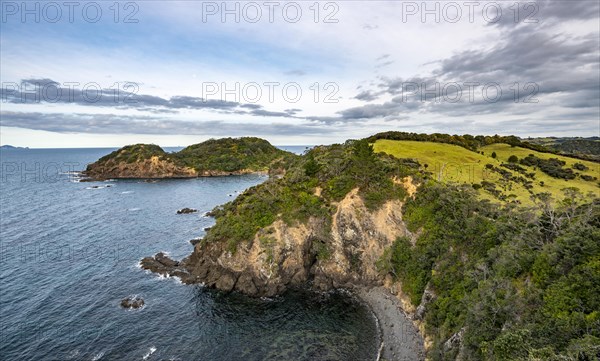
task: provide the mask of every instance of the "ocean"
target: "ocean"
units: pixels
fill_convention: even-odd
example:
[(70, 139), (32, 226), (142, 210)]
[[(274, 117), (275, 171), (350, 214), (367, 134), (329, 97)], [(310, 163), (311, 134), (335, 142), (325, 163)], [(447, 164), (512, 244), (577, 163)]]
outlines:
[[(267, 179), (263, 176), (240, 176), (158, 181), (154, 183), (132, 180), (97, 182), (77, 182), (76, 172), (114, 149), (29, 149), (1, 151), (0, 203), (0, 360), (188, 360), (230, 361), (273, 360), (318, 360), (363, 361), (376, 359), (379, 338), (375, 319), (368, 308), (345, 292), (316, 293), (305, 290), (292, 290), (281, 296), (270, 299), (254, 299), (235, 293), (226, 294), (197, 285), (183, 285), (175, 278), (162, 278), (139, 268), (139, 260), (161, 251), (178, 260), (192, 253), (191, 239), (203, 236), (205, 227), (210, 227), (215, 221), (203, 214), (216, 206), (232, 200), (238, 193)], [(121, 299), (135, 295), (143, 297), (146, 305), (137, 311), (120, 308)], [(198, 209), (199, 213), (178, 215), (175, 211), (185, 207)], [(284, 147), (291, 151), (302, 152), (306, 147)]]

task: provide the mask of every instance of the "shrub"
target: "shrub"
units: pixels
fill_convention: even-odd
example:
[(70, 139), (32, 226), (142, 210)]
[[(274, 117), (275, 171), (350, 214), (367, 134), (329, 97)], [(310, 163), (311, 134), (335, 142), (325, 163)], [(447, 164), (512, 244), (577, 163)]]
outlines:
[(583, 164), (581, 163), (576, 163), (574, 164), (573, 164), (572, 168), (578, 170), (583, 171), (587, 171), (589, 168)]

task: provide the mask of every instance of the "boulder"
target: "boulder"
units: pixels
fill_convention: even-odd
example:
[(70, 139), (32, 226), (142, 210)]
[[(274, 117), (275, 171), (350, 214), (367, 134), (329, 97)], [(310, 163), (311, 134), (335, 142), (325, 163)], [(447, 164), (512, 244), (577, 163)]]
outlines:
[(187, 208), (188, 207), (181, 209), (177, 211), (177, 214), (188, 214), (197, 212), (197, 209)]
[(137, 296), (130, 296), (123, 299), (122, 299), (120, 304), (123, 308), (136, 309), (140, 308), (144, 306), (145, 302), (141, 297)]
[(170, 259), (168, 256), (161, 252), (160, 252), (155, 255), (155, 260), (163, 265), (168, 268), (173, 268), (178, 266), (180, 262)]

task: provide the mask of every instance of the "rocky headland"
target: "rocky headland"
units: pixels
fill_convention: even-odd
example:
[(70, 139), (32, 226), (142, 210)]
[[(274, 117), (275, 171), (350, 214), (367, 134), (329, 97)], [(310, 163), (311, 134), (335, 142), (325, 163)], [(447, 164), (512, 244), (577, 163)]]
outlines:
[(187, 147), (178, 152), (168, 153), (158, 146), (153, 144), (142, 144), (128, 145), (113, 152), (88, 165), (83, 173), (85, 180), (90, 181), (112, 179), (172, 179), (239, 175), (250, 174), (279, 174), (283, 172), (286, 164), (295, 158), (293, 154), (278, 149), (265, 140), (257, 138), (245, 137), (243, 138), (233, 138), (213, 139)]

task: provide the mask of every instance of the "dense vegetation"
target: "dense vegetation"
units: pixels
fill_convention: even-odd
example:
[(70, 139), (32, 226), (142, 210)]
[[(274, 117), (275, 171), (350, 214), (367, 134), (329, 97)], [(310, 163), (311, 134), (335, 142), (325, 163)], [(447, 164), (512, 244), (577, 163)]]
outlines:
[[(570, 179), (574, 179), (576, 176), (572, 169), (568, 168), (562, 168), (567, 163), (557, 158), (544, 159), (536, 157), (532, 154), (531, 154), (526, 157), (520, 160), (521, 164), (529, 166), (535, 166), (539, 167), (541, 171), (555, 178)], [(583, 164), (579, 163), (575, 163), (578, 164)]]
[[(405, 197), (404, 188), (392, 181), (393, 177), (415, 173), (419, 165), (409, 161), (399, 160), (389, 156), (378, 156), (374, 154), (372, 146), (365, 140), (333, 145), (316, 147), (307, 152), (302, 158), (296, 160), (283, 178), (270, 180), (263, 184), (247, 190), (234, 201), (214, 210), (217, 221), (205, 238), (205, 242), (223, 241), (228, 243), (231, 251), (235, 251), (240, 242), (252, 240), (257, 231), (280, 219), (289, 224), (296, 222), (305, 222), (310, 216), (320, 220), (322, 227), (317, 233), (324, 248), (328, 242), (329, 227), (333, 210), (332, 202), (341, 201), (353, 188), (359, 188), (359, 193), (368, 208), (375, 209), (389, 199)], [(315, 194), (316, 188), (321, 190), (320, 196)]]
[(207, 170), (215, 170), (229, 172), (247, 169), (267, 171), (272, 163), (277, 160), (286, 160), (293, 158), (293, 154), (281, 150), (273, 146), (267, 141), (263, 139), (252, 137), (244, 137), (242, 138), (233, 138), (211, 139), (201, 143), (189, 146), (178, 152), (172, 154), (172, 157), (183, 164), (200, 172)]
[(600, 160), (600, 137), (581, 138), (547, 137), (545, 138), (531, 138), (527, 139), (528, 142), (544, 146), (548, 148), (553, 149), (563, 154), (570, 154), (581, 155), (586, 158)]
[(152, 144), (142, 144), (128, 145), (101, 158), (95, 163), (100, 164), (110, 161), (117, 163), (134, 163), (149, 159), (155, 156), (162, 160), (168, 161), (178, 166), (184, 166), (192, 168), (201, 173), (202, 171), (231, 172), (244, 170), (255, 171), (266, 171), (272, 168), (283, 168), (297, 156), (293, 154), (279, 149), (273, 146), (268, 141), (258, 138), (248, 137), (234, 138), (211, 139), (201, 143), (189, 146), (178, 152), (172, 153), (167, 153), (159, 146)]
[(114, 151), (98, 160), (98, 163), (102, 163), (111, 160), (118, 162), (132, 163), (149, 159), (154, 156), (156, 156), (163, 159), (168, 157), (167, 153), (158, 145), (150, 144), (137, 144), (126, 146)]
[(565, 189), (565, 198), (559, 202), (551, 202), (548, 194), (537, 195), (535, 208), (507, 206), (499, 208), (479, 199), (470, 187), (429, 182), (420, 188), (415, 199), (406, 203), (405, 218), (411, 231), (422, 230), (414, 247), (408, 239), (399, 239), (386, 255), (388, 270), (402, 282), (403, 288), (415, 305), (419, 304), (425, 290), (435, 295), (426, 308), (425, 317), (427, 332), (435, 341), (430, 356), (435, 360), (455, 359), (460, 349), (445, 342), (462, 331), (463, 347), (460, 355), (467, 360), (596, 360), (600, 355), (600, 229), (600, 201), (585, 198), (574, 189)]

